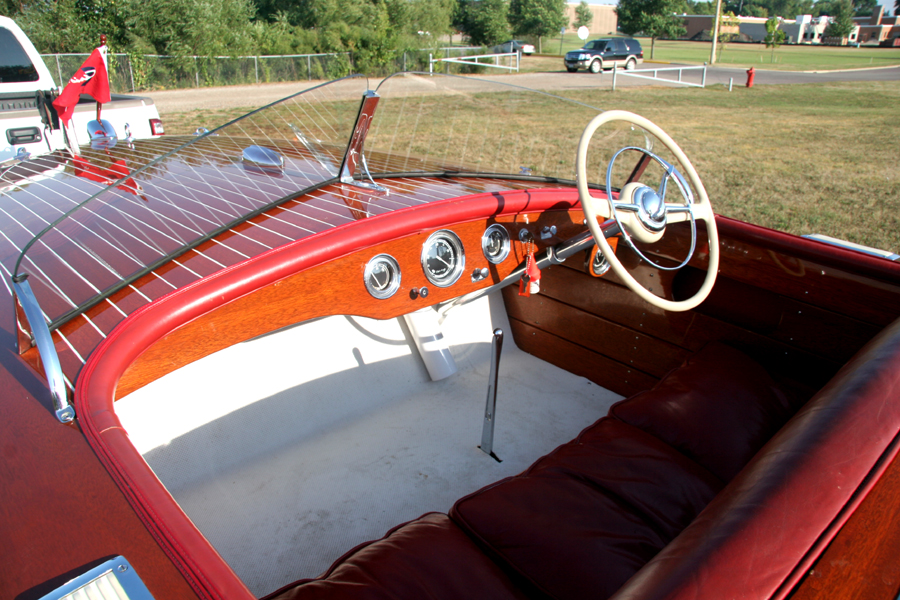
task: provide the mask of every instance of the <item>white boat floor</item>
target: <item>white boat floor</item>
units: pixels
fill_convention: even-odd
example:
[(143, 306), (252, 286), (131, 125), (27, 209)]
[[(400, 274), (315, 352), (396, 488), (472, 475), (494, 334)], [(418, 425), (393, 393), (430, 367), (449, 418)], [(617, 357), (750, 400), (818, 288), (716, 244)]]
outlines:
[(116, 410), (135, 445), (190, 518), (257, 597), (295, 580), (320, 574), (356, 544), (383, 536), (391, 527), (431, 511), (447, 512), (457, 499), (492, 482), (516, 474), (605, 414), (617, 395), (523, 352), (506, 336), (500, 365), (494, 448), (502, 463), (479, 451), (487, 390), (491, 337), (494, 327), (509, 328), (501, 298), (497, 295), (452, 309), (442, 326), (459, 371), (443, 380), (432, 382), (402, 320), (377, 321), (354, 317), (331, 317), (281, 331), (229, 348), (181, 369), (118, 401)]

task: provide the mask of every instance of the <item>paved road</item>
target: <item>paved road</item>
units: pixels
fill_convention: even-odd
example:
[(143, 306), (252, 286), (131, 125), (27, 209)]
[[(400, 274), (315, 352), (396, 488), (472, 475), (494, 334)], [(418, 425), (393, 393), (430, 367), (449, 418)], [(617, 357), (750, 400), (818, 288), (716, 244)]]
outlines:
[[(262, 106), (322, 82), (285, 83), (147, 92), (143, 95), (152, 97), (162, 115), (199, 109), (213, 110)], [(579, 89), (611, 89), (613, 77), (611, 72), (596, 75), (585, 72), (572, 73), (552, 72), (486, 76), (480, 78), (508, 83), (534, 89), (553, 91)], [(900, 80), (900, 66), (896, 67), (813, 73), (757, 70), (755, 82), (759, 85), (809, 83), (844, 81), (873, 81)], [(709, 67), (707, 71), (707, 84), (728, 84), (730, 78), (734, 78), (734, 85), (744, 85), (746, 78), (746, 70), (738, 68)], [(623, 76), (620, 72), (616, 79), (616, 87), (652, 84), (646, 80)], [(687, 66), (644, 63), (639, 71)], [(684, 81), (700, 82), (699, 71), (684, 71), (683, 77)], [(660, 71), (659, 76), (677, 78), (677, 73)], [(369, 81), (370, 87), (374, 88), (378, 82), (377, 78)], [(662, 83), (658, 85), (675, 85)]]

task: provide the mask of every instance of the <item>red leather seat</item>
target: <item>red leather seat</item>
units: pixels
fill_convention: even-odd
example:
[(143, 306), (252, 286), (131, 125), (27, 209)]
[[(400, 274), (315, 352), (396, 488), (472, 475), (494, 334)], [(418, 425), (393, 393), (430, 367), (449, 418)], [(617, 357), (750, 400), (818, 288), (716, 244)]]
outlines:
[(655, 388), (614, 405), (611, 415), (585, 430), (579, 437), (540, 460), (526, 472), (483, 489), (457, 502), (449, 515), (490, 554), (535, 589), (554, 598), (608, 598), (692, 522), (721, 489), (789, 418), (794, 402), (757, 363), (739, 351), (713, 343), (663, 379)]
[(400, 598), (438, 600), (480, 599), (489, 600), (522, 600), (526, 597), (510, 581), (497, 565), (487, 558), (461, 530), (443, 514), (431, 513), (391, 530), (383, 539), (358, 546), (342, 557), (320, 578), (298, 581), (268, 596), (266, 600), (287, 600), (345, 598), (364, 600), (394, 600)]
[(557, 449), (521, 475), (494, 484), (460, 500), (453, 508), (450, 516), (488, 552), (534, 589), (555, 598), (605, 598), (612, 594), (691, 522), (724, 485), (709, 472), (643, 431), (606, 417), (583, 432), (577, 439)]

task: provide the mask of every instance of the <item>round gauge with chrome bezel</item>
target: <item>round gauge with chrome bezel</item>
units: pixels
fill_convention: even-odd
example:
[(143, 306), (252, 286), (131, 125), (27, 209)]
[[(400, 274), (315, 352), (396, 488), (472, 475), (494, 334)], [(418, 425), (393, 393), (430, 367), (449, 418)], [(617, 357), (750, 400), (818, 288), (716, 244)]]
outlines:
[(387, 254), (380, 254), (369, 260), (364, 271), (364, 282), (367, 290), (374, 298), (385, 299), (390, 297), (399, 289), (401, 281), (401, 272), (398, 262), (391, 256)]
[(498, 264), (504, 261), (510, 253), (510, 236), (506, 228), (502, 224), (495, 223), (488, 227), (482, 237), (482, 248), (484, 255), (488, 261), (494, 264)]
[(464, 270), (465, 262), (465, 254), (460, 238), (453, 232), (449, 230), (440, 230), (430, 235), (423, 246), (421, 257), (421, 262), (426, 278), (433, 284), (439, 287), (448, 287), (457, 281)]

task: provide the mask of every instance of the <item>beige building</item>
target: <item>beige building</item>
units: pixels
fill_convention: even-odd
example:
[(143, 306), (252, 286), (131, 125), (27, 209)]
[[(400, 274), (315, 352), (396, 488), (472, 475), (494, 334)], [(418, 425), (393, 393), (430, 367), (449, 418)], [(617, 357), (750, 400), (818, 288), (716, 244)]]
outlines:
[[(617, 29), (617, 16), (615, 12), (616, 5), (612, 5), (588, 4), (593, 14), (593, 18), (588, 28), (592, 35), (604, 35), (615, 34)], [(577, 29), (574, 25), (576, 18), (576, 14), (575, 9), (579, 6), (580, 2), (571, 2), (567, 4), (566, 12), (567, 22), (567, 31), (573, 31)]]
[[(856, 26), (848, 38), (842, 41), (824, 38), (824, 32), (832, 18), (825, 16), (816, 18), (809, 15), (800, 15), (793, 19), (783, 19), (780, 29), (786, 33), (785, 44), (818, 44), (822, 43), (835, 44), (848, 43), (857, 44), (860, 27)], [(739, 16), (737, 19), (739, 23), (737, 41), (748, 42), (763, 42), (767, 35), (766, 24), (767, 18)], [(684, 23), (687, 30), (684, 39), (701, 40), (709, 40), (711, 30), (713, 26), (713, 15), (683, 15)]]
[(873, 15), (869, 17), (857, 17), (853, 19), (859, 30), (858, 42), (862, 43), (871, 42), (883, 43), (889, 40), (900, 39), (900, 17), (896, 16), (892, 17), (884, 17), (884, 6), (880, 5), (876, 5)]

